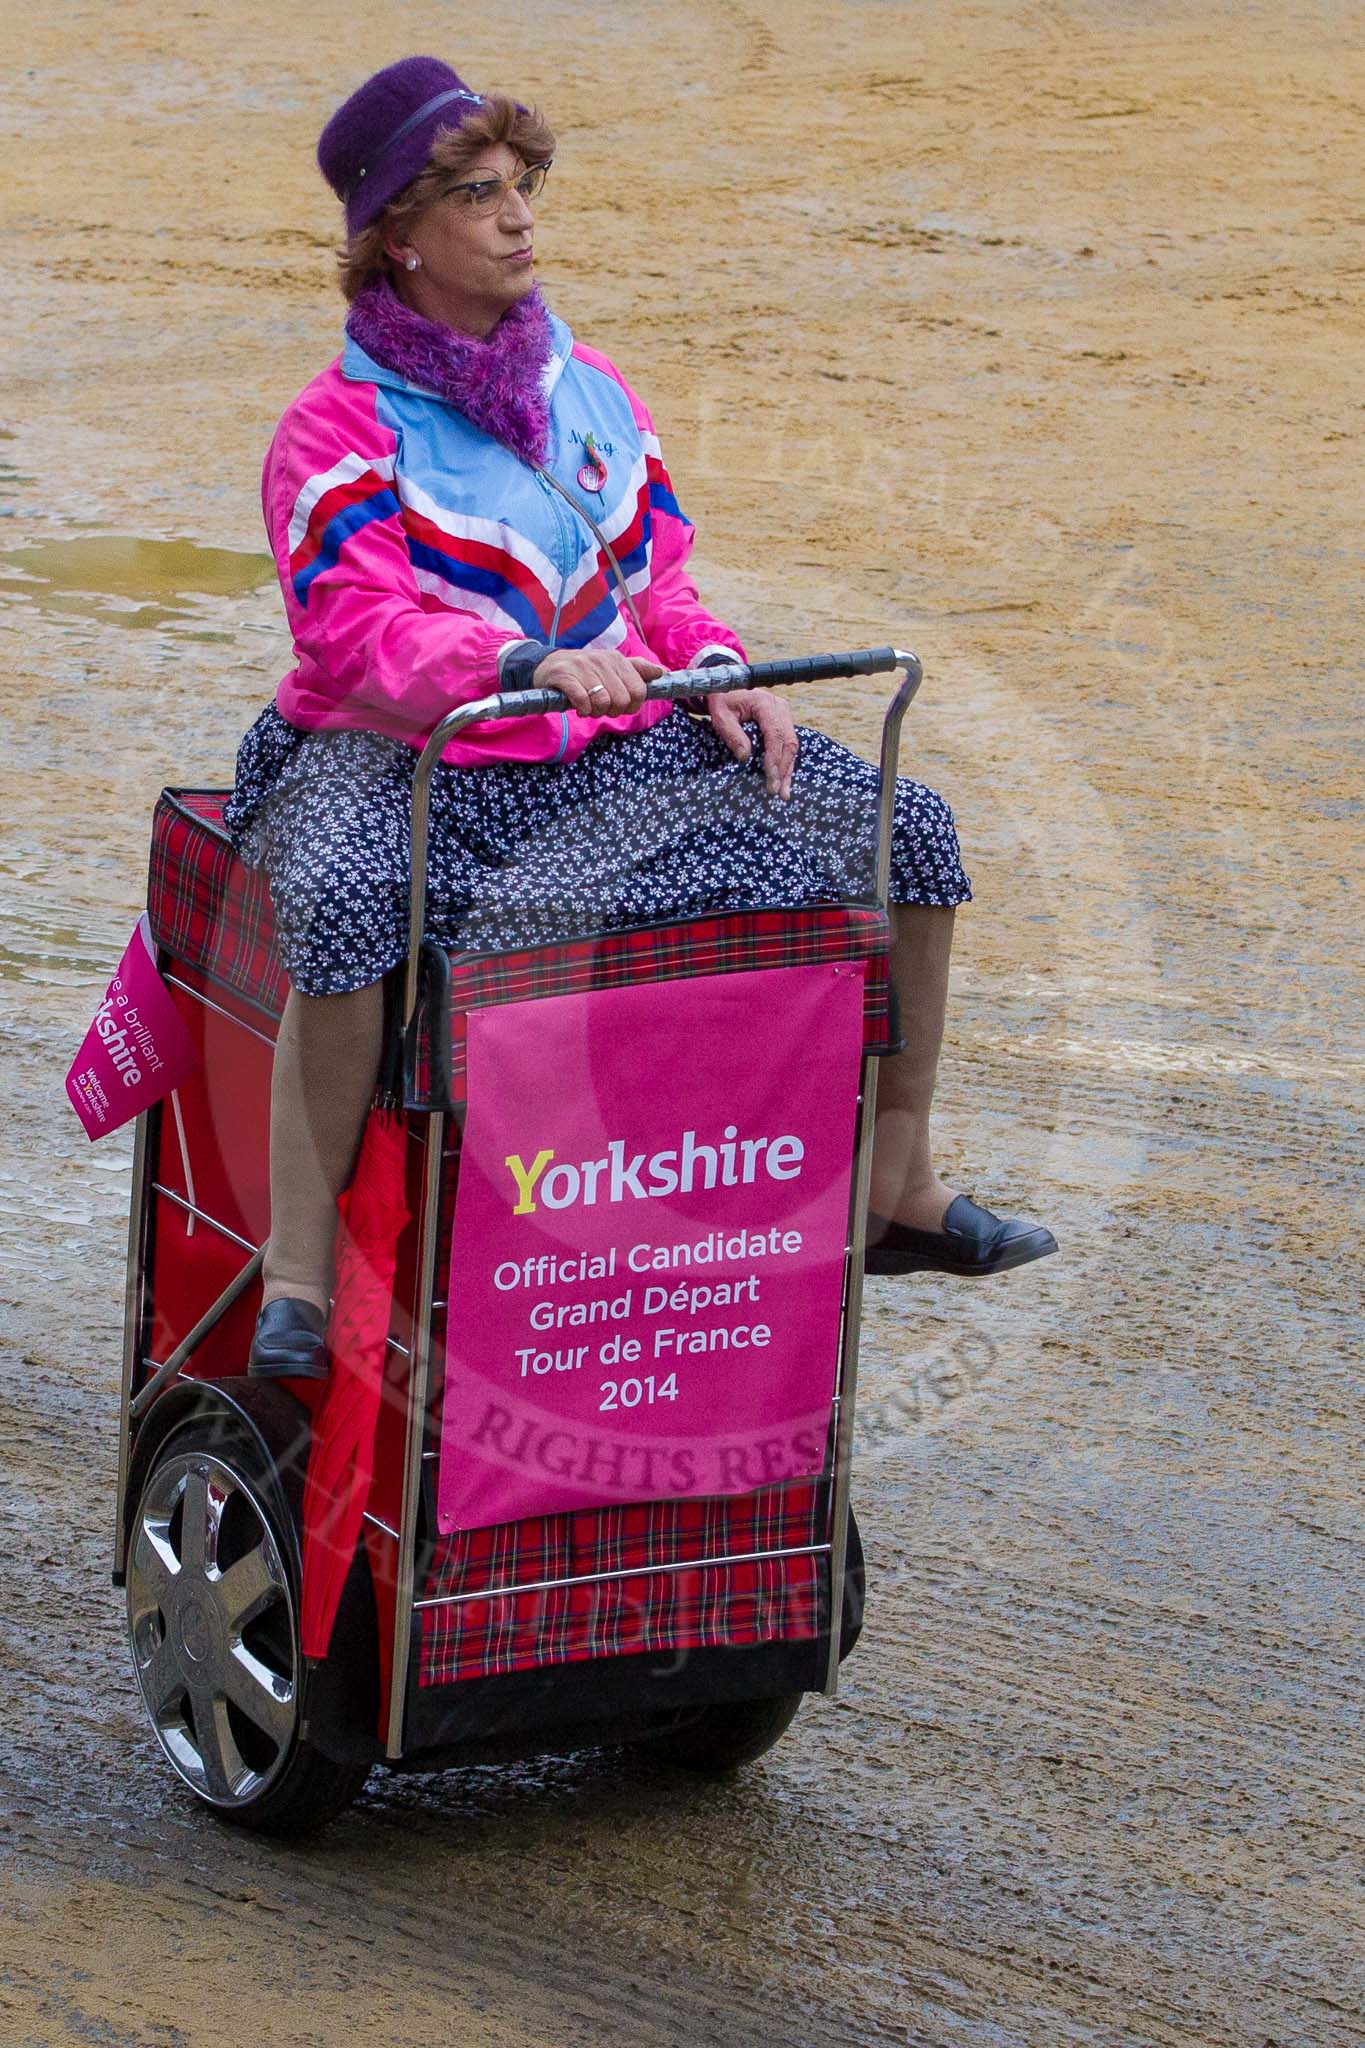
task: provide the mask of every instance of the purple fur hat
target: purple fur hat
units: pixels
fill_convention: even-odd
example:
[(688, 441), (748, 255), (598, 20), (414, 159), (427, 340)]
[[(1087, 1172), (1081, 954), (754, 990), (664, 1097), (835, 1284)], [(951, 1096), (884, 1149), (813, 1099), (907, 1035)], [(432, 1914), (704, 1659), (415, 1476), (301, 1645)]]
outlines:
[(434, 57), (414, 56), (399, 61), (374, 74), (333, 113), (318, 141), (317, 158), (323, 175), (344, 204), (348, 236), (354, 237), (376, 219), (386, 205), (426, 167), (438, 130), (459, 128), (484, 101), (449, 65)]

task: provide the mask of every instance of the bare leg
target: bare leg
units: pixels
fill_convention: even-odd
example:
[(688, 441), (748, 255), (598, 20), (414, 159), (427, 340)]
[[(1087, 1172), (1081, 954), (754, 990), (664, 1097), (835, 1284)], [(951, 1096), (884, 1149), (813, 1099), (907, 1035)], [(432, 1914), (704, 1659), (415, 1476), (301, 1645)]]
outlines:
[(349, 1182), (378, 1075), (382, 1046), (383, 1013), (382, 984), (377, 982), (348, 995), (309, 998), (291, 990), (278, 1034), (272, 1082), (270, 1143), (271, 1231), (263, 1272), (263, 1303), (286, 1297), (307, 1301), (326, 1315), (332, 1282), (332, 1256), (337, 1223), (337, 1198)]
[(874, 1213), (917, 1229), (938, 1231), (954, 1192), (939, 1179), (932, 1164), (929, 1120), (945, 1020), (954, 918), (953, 909), (900, 904), (892, 907), (891, 973), (900, 1009), (905, 1048), (897, 1057), (882, 1061), (878, 1084), (877, 1119), (871, 1178), (870, 1207)]

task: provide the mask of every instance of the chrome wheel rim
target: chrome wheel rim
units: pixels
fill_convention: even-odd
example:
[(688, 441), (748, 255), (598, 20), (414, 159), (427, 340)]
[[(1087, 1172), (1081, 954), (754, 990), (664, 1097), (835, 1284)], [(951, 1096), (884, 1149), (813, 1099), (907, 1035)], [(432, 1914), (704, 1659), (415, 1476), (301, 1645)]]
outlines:
[(187, 1452), (156, 1465), (137, 1509), (126, 1573), (130, 1641), (140, 1689), (161, 1748), (182, 1779), (204, 1800), (218, 1807), (241, 1807), (259, 1798), (285, 1767), (298, 1727), (298, 1658), (294, 1603), (280, 1551), (261, 1500), (239, 1475), (209, 1453)]

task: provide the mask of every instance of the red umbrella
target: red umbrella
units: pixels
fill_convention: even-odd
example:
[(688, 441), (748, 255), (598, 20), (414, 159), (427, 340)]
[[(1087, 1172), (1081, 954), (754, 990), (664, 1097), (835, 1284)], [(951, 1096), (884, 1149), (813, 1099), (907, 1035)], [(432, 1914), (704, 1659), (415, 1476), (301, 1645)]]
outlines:
[(342, 1590), (355, 1553), (372, 1476), (399, 1238), (408, 1218), (405, 1189), (406, 1127), (402, 1115), (371, 1111), (353, 1180), (342, 1200), (334, 1303), (327, 1336), (332, 1371), (315, 1413), (303, 1504), (302, 1648), (306, 1657), (326, 1656)]

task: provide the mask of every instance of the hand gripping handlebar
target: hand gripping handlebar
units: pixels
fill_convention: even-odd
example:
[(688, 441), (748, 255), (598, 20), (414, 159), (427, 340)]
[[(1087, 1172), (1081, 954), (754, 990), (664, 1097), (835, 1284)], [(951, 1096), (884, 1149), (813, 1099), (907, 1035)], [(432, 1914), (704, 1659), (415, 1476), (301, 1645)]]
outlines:
[[(885, 908), (888, 881), (895, 778), (901, 721), (921, 681), (921, 664), (914, 654), (888, 646), (874, 649), (746, 664), (741, 662), (669, 673), (646, 684), (646, 699), (675, 701), (757, 687), (778, 687), (903, 671), (903, 677), (885, 714), (881, 746), (875, 884), (876, 899)], [(433, 730), (418, 759), (413, 780), (409, 947), (404, 1002), (404, 1030), (411, 1031), (419, 997), (420, 957), (425, 920), (431, 777), (444, 749), (466, 726), (563, 710), (568, 702), (557, 689), (533, 688), (487, 696), (455, 707)]]
[[(739, 688), (792, 686), (800, 683), (846, 679), (889, 672), (915, 659), (888, 647), (854, 652), (747, 664), (716, 665), (664, 675), (646, 686), (646, 699), (676, 699), (708, 693), (721, 694)], [(504, 707), (499, 716), (516, 716), (562, 709), (566, 701), (556, 689), (535, 689), (506, 693), (497, 701)]]

